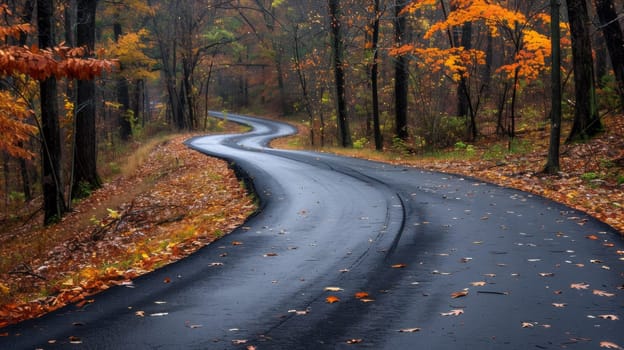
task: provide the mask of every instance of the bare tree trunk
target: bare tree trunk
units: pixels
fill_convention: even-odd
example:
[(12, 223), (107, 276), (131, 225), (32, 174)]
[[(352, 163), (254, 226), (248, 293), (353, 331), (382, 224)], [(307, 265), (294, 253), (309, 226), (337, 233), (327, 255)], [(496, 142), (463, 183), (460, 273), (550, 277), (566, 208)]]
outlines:
[(567, 0), (568, 17), (570, 22), (570, 27), (572, 43), (573, 64), (575, 87), (575, 112), (573, 126), (566, 142), (572, 142), (580, 140), (585, 140), (592, 137), (602, 130), (602, 126), (597, 111), (597, 106), (594, 82), (593, 63), (590, 37), (589, 30), (590, 21), (585, 0)]
[[(76, 110), (76, 119), (73, 175), (71, 198), (79, 198), (88, 195), (91, 190), (101, 187), (101, 180), (97, 172), (97, 151), (95, 113), (95, 80), (78, 80)], [(95, 20), (97, 0), (77, 0), (77, 45), (86, 47), (88, 56), (92, 56), (95, 44)]]
[(300, 49), (300, 42), (298, 34), (298, 24), (295, 24), (293, 32), (295, 69), (297, 74), (303, 97), (305, 111), (308, 116), (310, 127), (310, 145), (313, 146), (315, 145), (315, 138), (314, 123), (315, 119), (314, 114), (312, 110), (312, 104), (310, 96), (308, 91), (307, 80), (304, 72), (302, 68), (301, 56)]
[[(394, 66), (395, 68), (395, 80), (394, 84), (395, 100), (395, 118), (396, 136), (402, 140), (407, 140), (408, 136), (407, 114), (408, 104), (408, 80), (407, 59), (402, 55), (395, 58)], [(404, 15), (400, 14), (406, 3), (401, 0), (395, 0), (395, 11), (394, 26), (395, 44), (398, 48), (403, 43), (406, 32), (406, 20)]]
[(620, 25), (618, 19), (613, 0), (594, 0), (598, 16), (601, 23), (601, 27), (606, 43), (617, 84), (622, 108), (624, 109), (624, 36)]
[(560, 63), (561, 59), (560, 46), (560, 5), (559, 0), (550, 0), (551, 12), (551, 46), (552, 50), (551, 65), (551, 111), (550, 115), (551, 123), (549, 150), (544, 172), (551, 174), (556, 174), (560, 169), (560, 146), (561, 124), (561, 72)]
[(371, 48), (373, 52), (373, 60), (371, 66), (371, 84), (372, 104), (373, 126), (375, 144), (375, 148), (378, 152), (383, 150), (383, 141), (380, 126), (379, 99), (378, 84), (378, 72), (379, 68), (378, 59), (378, 48), (380, 25), (380, 0), (374, 0), (372, 29)]
[[(130, 118), (136, 117), (136, 115), (132, 116), (128, 111), (130, 102), (128, 80), (120, 73), (116, 80), (117, 100), (120, 106), (120, 113), (118, 119), (119, 129), (120, 127), (119, 134), (121, 139), (125, 141), (130, 139), (132, 136), (132, 123)], [(120, 40), (119, 39), (122, 34), (122, 30), (121, 23), (116, 22), (113, 24), (114, 32), (114, 39), (116, 43)], [(120, 67), (120, 70), (123, 71), (124, 67)]]
[(336, 96), (337, 102), (339, 128), (341, 145), (346, 148), (352, 146), (352, 142), (349, 127), (345, 97), (345, 78), (343, 62), (343, 46), (341, 34), (340, 7), (340, 0), (328, 0), (331, 25), (332, 48), (333, 54), (333, 64), (335, 79)]
[[(41, 124), (41, 130), (43, 139), (42, 156), (42, 185), (44, 201), (44, 224), (50, 224), (58, 221), (66, 210), (63, 194), (63, 189), (60, 169), (61, 159), (61, 141), (58, 114), (57, 89), (56, 77), (52, 76), (40, 82)], [(53, 18), (54, 0), (37, 0), (37, 19), (39, 48), (49, 48), (54, 46)]]

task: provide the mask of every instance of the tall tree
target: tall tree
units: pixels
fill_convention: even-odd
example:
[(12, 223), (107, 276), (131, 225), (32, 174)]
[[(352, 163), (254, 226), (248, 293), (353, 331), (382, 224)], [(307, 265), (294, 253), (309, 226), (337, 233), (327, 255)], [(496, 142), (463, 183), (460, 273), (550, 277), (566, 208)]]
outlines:
[(592, 137), (602, 130), (601, 122), (598, 115), (594, 78), (593, 62), (589, 29), (590, 21), (585, 0), (567, 0), (567, 8), (571, 34), (575, 91), (575, 109), (573, 125), (567, 141), (572, 142), (580, 140), (585, 140)]
[(351, 147), (352, 143), (349, 126), (345, 96), (345, 75), (343, 61), (344, 50), (342, 41), (340, 11), (340, 0), (328, 0), (331, 31), (331, 44), (333, 56), (333, 67), (335, 79), (336, 99), (340, 137), (341, 147)]
[[(135, 117), (130, 112), (130, 101), (129, 86), (127, 78), (123, 74), (119, 74), (116, 81), (117, 99), (120, 106), (119, 125), (119, 134), (122, 140), (128, 140), (132, 135), (132, 125), (131, 118)], [(122, 25), (117, 16), (115, 23), (113, 23), (114, 40), (118, 45), (121, 35), (122, 37)], [(122, 70), (125, 68), (120, 62), (120, 69)]]
[(559, 0), (550, 0), (551, 12), (551, 102), (550, 123), (551, 127), (550, 134), (549, 150), (544, 172), (551, 174), (556, 174), (560, 169), (560, 148), (561, 126), (561, 70), (560, 33), (560, 4)]
[[(101, 187), (101, 180), (97, 172), (97, 151), (95, 113), (95, 82), (91, 79), (78, 79), (75, 128), (75, 136), (72, 189), (71, 198), (79, 198), (85, 196), (92, 190)], [(95, 21), (97, 0), (76, 0), (77, 10), (76, 40), (77, 46), (85, 48), (86, 56), (93, 56), (95, 44)]]
[(605, 39), (611, 62), (616, 80), (622, 108), (624, 109), (624, 35), (621, 27), (619, 23), (617, 14), (613, 0), (594, 0), (598, 16), (600, 20), (602, 33)]
[[(398, 55), (394, 60), (395, 79), (394, 83), (395, 103), (395, 135), (399, 138), (405, 141), (408, 137), (407, 112), (408, 108), (408, 62), (405, 55)], [(406, 41), (406, 19), (403, 10), (407, 3), (405, 0), (395, 0), (394, 10), (395, 8), (394, 25), (394, 39), (396, 47), (401, 47)]]
[[(60, 219), (66, 209), (63, 193), (63, 184), (61, 176), (61, 139), (58, 115), (57, 90), (56, 77), (52, 75), (40, 81), (41, 128), (43, 140), (42, 155), (42, 186), (44, 202), (44, 224), (50, 224)], [(40, 48), (51, 48), (55, 45), (54, 40), (54, 0), (37, 0), (37, 10), (38, 40)]]
[(371, 33), (372, 31), (370, 47), (373, 54), (370, 70), (371, 89), (372, 101), (373, 128), (375, 144), (375, 148), (378, 152), (383, 150), (383, 141), (380, 126), (379, 97), (378, 76), (379, 67), (378, 56), (379, 58), (378, 48), (380, 29), (380, 16), (381, 18), (380, 0), (373, 0), (373, 17), (371, 25)]

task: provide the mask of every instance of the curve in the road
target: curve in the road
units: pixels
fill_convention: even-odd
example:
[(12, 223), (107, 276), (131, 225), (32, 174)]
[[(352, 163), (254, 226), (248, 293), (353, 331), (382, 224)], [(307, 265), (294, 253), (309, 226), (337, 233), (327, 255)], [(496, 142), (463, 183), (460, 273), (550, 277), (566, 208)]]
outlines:
[[(4, 329), (6, 337), (0, 337), (0, 349), (66, 348), (109, 349), (233, 349), (255, 346), (259, 349), (328, 349), (356, 347), (378, 349), (467, 349), (586, 349), (624, 345), (622, 326), (624, 315), (624, 242), (618, 232), (586, 215), (537, 196), (455, 176), (318, 153), (267, 149), (269, 140), (295, 132), (290, 125), (267, 120), (215, 113), (215, 116), (252, 126), (253, 130), (247, 134), (199, 137), (189, 141), (190, 148), (228, 160), (251, 182), (263, 209), (231, 234), (186, 259), (135, 280), (132, 288), (117, 287), (95, 296), (96, 302), (81, 310), (71, 305), (54, 313)], [(327, 303), (327, 296), (337, 296), (338, 302)], [(70, 336), (81, 341), (80, 345), (70, 344)], [(144, 311), (147, 317), (136, 317), (136, 310)], [(166, 276), (172, 283), (161, 283)]]

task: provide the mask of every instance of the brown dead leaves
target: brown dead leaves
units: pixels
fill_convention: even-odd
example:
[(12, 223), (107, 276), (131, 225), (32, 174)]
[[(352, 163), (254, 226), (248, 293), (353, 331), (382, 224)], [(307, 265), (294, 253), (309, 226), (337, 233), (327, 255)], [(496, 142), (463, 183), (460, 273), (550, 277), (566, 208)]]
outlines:
[[(69, 303), (78, 303), (82, 307), (89, 296), (114, 284), (125, 284), (132, 278), (190, 254), (241, 224), (256, 209), (233, 173), (225, 163), (191, 150), (181, 143), (191, 135), (185, 135), (157, 144), (134, 173), (110, 182), (74, 207), (74, 212), (65, 217), (58, 225), (42, 230), (33, 230), (25, 235), (19, 246), (0, 244), (0, 253), (4, 258), (31, 250), (44, 253), (23, 254), (32, 258), (15, 266), (0, 270), (0, 327), (25, 319), (38, 316)], [(43, 290), (48, 291), (48, 296), (32, 300)], [(117, 199), (123, 199), (121, 205), (111, 206)], [(50, 237), (49, 241), (42, 241), (40, 237)]]

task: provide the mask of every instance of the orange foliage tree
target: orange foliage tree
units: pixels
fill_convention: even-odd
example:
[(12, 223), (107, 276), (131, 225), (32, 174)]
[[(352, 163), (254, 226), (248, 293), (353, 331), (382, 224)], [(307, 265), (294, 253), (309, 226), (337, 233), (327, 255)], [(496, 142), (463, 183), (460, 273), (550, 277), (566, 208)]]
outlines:
[[(426, 11), (441, 7), (445, 15), (443, 19), (430, 25), (424, 36), (425, 39), (432, 39), (436, 33), (445, 33), (450, 36), (454, 28), (468, 23), (483, 24), (493, 37), (503, 37), (505, 47), (503, 51), (511, 52), (497, 71), (503, 79), (511, 82), (512, 93), (510, 111), (510, 124), (506, 131), (511, 138), (515, 136), (515, 113), (516, 95), (522, 81), (529, 82), (538, 78), (540, 73), (547, 70), (546, 58), (550, 56), (551, 49), (549, 38), (540, 32), (550, 21), (549, 15), (543, 12), (544, 8), (533, 8), (531, 4), (520, 5), (514, 8), (505, 7), (502, 3), (480, 0), (451, 0), (451, 11), (447, 11), (443, 1), (433, 0), (416, 0), (407, 5), (404, 11), (414, 14), (419, 11)], [(422, 60), (423, 64), (438, 67), (433, 69), (444, 69), (449, 77), (456, 81), (467, 77), (472, 66), (485, 64), (485, 53), (477, 49), (466, 50), (462, 47), (438, 48), (419, 48), (412, 44), (407, 44), (390, 53), (397, 55), (409, 53), (414, 54)]]
[[(45, 48), (41, 48), (37, 45), (27, 46), (14, 45), (11, 40), (16, 41), (27, 34), (35, 31), (30, 24), (0, 25), (0, 34), (3, 34), (0, 43), (0, 74), (7, 81), (25, 79), (32, 79), (48, 83), (56, 78), (84, 79), (92, 79), (103, 72), (112, 70), (117, 63), (113, 61), (91, 58), (82, 58), (85, 52), (84, 48), (72, 48), (62, 45)], [(35, 153), (20, 146), (38, 131), (41, 136), (44, 160), (52, 156), (51, 151), (46, 145), (59, 144), (58, 140), (49, 139), (51, 134), (45, 133), (47, 121), (31, 118), (36, 122), (36, 126), (27, 122), (28, 117), (35, 114), (25, 99), (23, 93), (16, 87), (12, 90), (4, 90), (0, 92), (0, 125), (3, 135), (0, 145), (0, 149), (19, 157), (32, 157)], [(43, 181), (46, 186), (53, 182), (57, 192), (52, 196), (44, 196), (44, 208), (63, 207), (49, 202), (56, 202), (64, 198), (58, 194), (63, 187), (60, 180), (58, 164), (52, 168), (52, 174), (44, 171)], [(53, 217), (58, 218), (61, 213), (56, 210), (46, 210), (45, 223), (51, 223)], [(0, 16), (7, 17), (13, 17), (12, 11), (5, 5), (0, 5)], [(42, 166), (47, 167), (52, 163), (43, 160)], [(60, 158), (60, 154), (53, 157)], [(40, 13), (45, 12), (39, 8)]]

